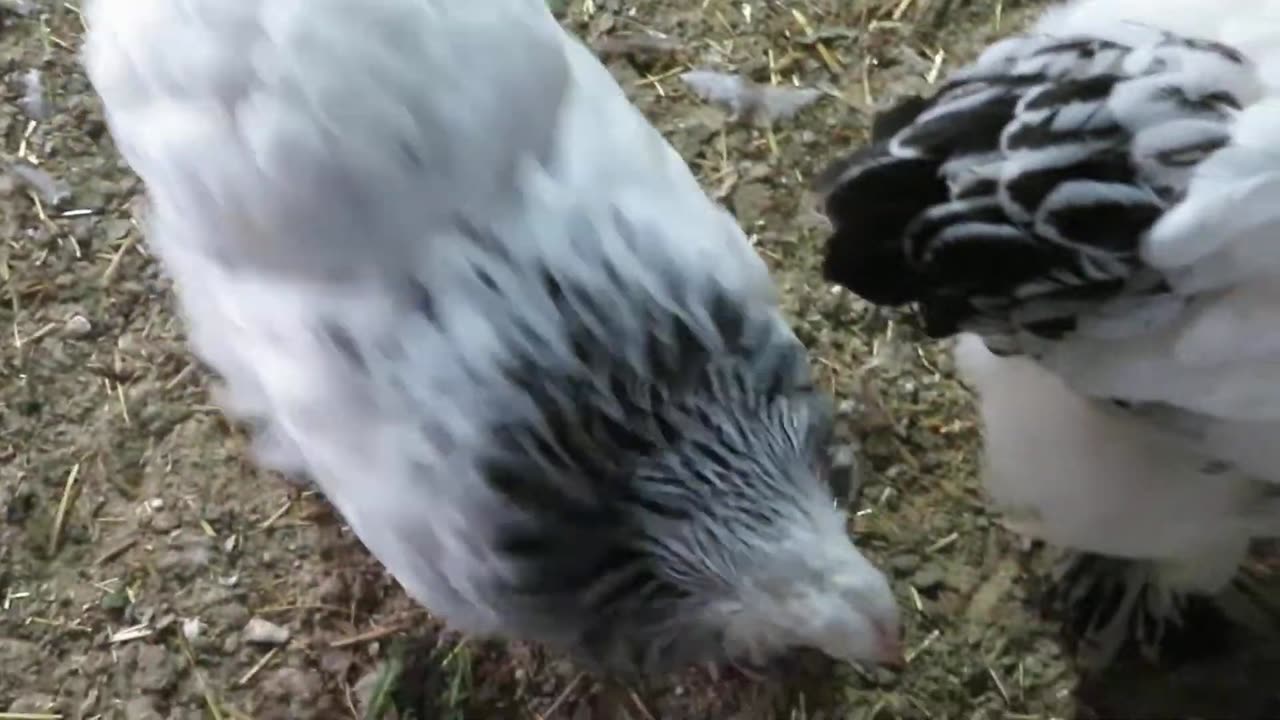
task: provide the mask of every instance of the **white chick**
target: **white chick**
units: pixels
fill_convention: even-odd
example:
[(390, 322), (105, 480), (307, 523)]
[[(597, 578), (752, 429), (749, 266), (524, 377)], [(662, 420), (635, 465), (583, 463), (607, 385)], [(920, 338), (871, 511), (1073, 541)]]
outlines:
[(820, 179), (835, 232), (827, 247), (825, 276), (878, 305), (913, 307), (930, 337), (965, 334), (956, 351), (959, 368), (977, 390), (985, 433), (986, 490), (1021, 531), (1059, 546), (1133, 561), (1103, 564), (1085, 554), (1063, 568), (1062, 598), (1085, 603), (1086, 659), (1096, 665), (1111, 659), (1131, 630), (1150, 657), (1158, 654), (1169, 629), (1179, 623), (1186, 596), (1215, 594), (1235, 577), (1252, 538), (1280, 532), (1280, 443), (1280, 159), (1280, 0), (1225, 4), (1199, 0), (1079, 0), (1050, 8), (1029, 32), (1000, 41), (942, 83), (932, 97), (907, 99), (877, 119), (871, 144), (832, 166)]
[(145, 182), (151, 203), (149, 242), (175, 283), (196, 352), (223, 376), (228, 411), (261, 423), (264, 462), (312, 478), (369, 549), (419, 601), (457, 630), (546, 643), (599, 670), (655, 674), (705, 660), (759, 659), (794, 646), (814, 646), (840, 659), (893, 662), (900, 656), (898, 610), (885, 577), (854, 547), (824, 479), (831, 420), (827, 401), (811, 382), (805, 351), (783, 320), (764, 265), (730, 216), (706, 197), (683, 161), (632, 105), (597, 58), (559, 27), (543, 2), (529, 0), (92, 0), (85, 63), (120, 151)]

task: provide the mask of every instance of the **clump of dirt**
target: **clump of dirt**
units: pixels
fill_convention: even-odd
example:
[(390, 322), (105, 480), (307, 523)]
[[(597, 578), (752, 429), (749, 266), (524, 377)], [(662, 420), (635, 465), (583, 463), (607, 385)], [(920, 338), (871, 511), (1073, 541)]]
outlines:
[[(166, 283), (147, 254), (136, 220), (139, 185), (117, 157), (75, 53), (84, 26), (71, 4), (26, 1), (0, 4), (0, 67), (6, 111), (0, 115), (0, 265), (6, 297), (0, 312), (7, 334), (0, 367), (0, 711), (79, 718), (161, 719), (362, 717), (372, 707), (390, 716), (576, 718), (1051, 718), (1072, 714), (1075, 679), (1048, 627), (1025, 607), (1029, 585), (1024, 553), (985, 508), (974, 474), (978, 437), (968, 393), (955, 379), (944, 348), (919, 342), (906, 327), (822, 282), (818, 270), (824, 229), (804, 185), (823, 163), (863, 139), (869, 113), (895, 94), (918, 91), (987, 42), (1019, 25), (1030, 8), (1012, 3), (909, 0), (888, 3), (656, 0), (633, 7), (611, 0), (560, 5), (566, 21), (602, 54), (625, 89), (692, 164), (710, 192), (734, 211), (769, 261), (802, 340), (811, 347), (823, 381), (841, 400), (845, 436), (858, 444), (866, 485), (855, 527), (861, 547), (893, 574), (908, 612), (910, 666), (901, 676), (801, 661), (764, 683), (694, 673), (636, 692), (607, 687), (536, 648), (469, 641), (445, 634), (384, 574), (320, 500), (252, 467), (242, 437), (208, 404), (205, 372), (188, 354)], [(740, 74), (758, 83), (819, 88), (823, 99), (766, 126), (739, 121), (693, 96), (676, 76), (694, 67)]]

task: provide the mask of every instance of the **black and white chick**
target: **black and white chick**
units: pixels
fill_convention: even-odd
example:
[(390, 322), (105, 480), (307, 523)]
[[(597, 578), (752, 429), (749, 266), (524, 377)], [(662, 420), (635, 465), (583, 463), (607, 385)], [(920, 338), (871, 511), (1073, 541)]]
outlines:
[(826, 251), (824, 275), (875, 305), (908, 308), (931, 338), (958, 336), (956, 366), (977, 391), (985, 438), (985, 486), (1017, 530), (1075, 552), (1059, 570), (1054, 595), (1084, 635), (1080, 658), (1096, 666), (1110, 661), (1121, 647), (1138, 647), (1152, 660), (1168, 649), (1189, 608), (1230, 585), (1253, 539), (1280, 532), (1280, 200), (1280, 1), (1264, 0), (1225, 4), (1206, 0), (1081, 0), (1050, 7), (1027, 33), (1002, 40), (943, 82), (931, 97), (906, 99), (876, 119), (870, 144), (830, 167), (818, 180), (834, 230)]
[(842, 660), (893, 662), (900, 654), (898, 609), (886, 578), (855, 548), (825, 480), (831, 404), (812, 383), (806, 352), (784, 321), (766, 268), (730, 215), (708, 199), (683, 161), (632, 105), (592, 52), (563, 31), (540, 0), (90, 0), (85, 62), (118, 148), (146, 185), (150, 203), (149, 244), (174, 282), (195, 351), (222, 376), (228, 412), (263, 423), (262, 461), (312, 478), (364, 543), (416, 599), (458, 631), (545, 643), (594, 669), (627, 675), (659, 673), (706, 661), (759, 661), (794, 646), (814, 647)]

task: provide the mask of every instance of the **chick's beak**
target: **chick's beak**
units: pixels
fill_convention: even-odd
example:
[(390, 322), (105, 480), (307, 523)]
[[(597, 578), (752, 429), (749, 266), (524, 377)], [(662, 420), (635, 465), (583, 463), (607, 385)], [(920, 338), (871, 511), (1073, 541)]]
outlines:
[(891, 626), (877, 625), (878, 655), (877, 659), (880, 664), (893, 669), (901, 669), (905, 667), (906, 663), (903, 647), (901, 629), (896, 625)]

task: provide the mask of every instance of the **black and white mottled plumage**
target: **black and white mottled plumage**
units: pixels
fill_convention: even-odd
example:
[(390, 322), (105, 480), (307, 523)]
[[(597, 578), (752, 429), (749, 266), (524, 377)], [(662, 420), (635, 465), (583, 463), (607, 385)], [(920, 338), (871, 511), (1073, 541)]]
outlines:
[[(1136, 607), (1141, 617), (1177, 617), (1181, 591), (1214, 592), (1230, 581), (1252, 538), (1280, 532), (1280, 510), (1274, 499), (1280, 470), (1280, 245), (1280, 1), (1267, 0), (1226, 5), (1202, 0), (1078, 0), (1050, 8), (1030, 32), (998, 42), (926, 98), (909, 98), (877, 119), (870, 145), (832, 166), (819, 180), (835, 230), (827, 249), (825, 276), (878, 305), (911, 307), (933, 338), (961, 334), (957, 365), (978, 390), (986, 440), (986, 486), (996, 502), (1017, 516), (1020, 529), (1056, 544), (1083, 551), (1158, 562), (1132, 564), (1123, 571), (1142, 581), (1117, 583), (1124, 597), (1094, 621), (1113, 628)], [(1158, 645), (1164, 624), (1139, 622), (1145, 646)], [(1102, 658), (1111, 654), (1120, 635), (1106, 632)]]
[(558, 26), (541, 0), (372, 0), (95, 0), (88, 4), (87, 68), (120, 151), (145, 182), (151, 203), (149, 243), (174, 279), (195, 350), (223, 376), (227, 411), (259, 422), (262, 461), (313, 478), (360, 538), (413, 595), (457, 630), (544, 642), (594, 667), (624, 673), (659, 672), (706, 660), (757, 659), (793, 646), (813, 646), (846, 660), (892, 660), (899, 651), (897, 608), (885, 577), (856, 550), (824, 480), (831, 420), (827, 401), (811, 382), (805, 352), (780, 313), (765, 267), (729, 214), (710, 201), (678, 155), (632, 106), (602, 64)]

